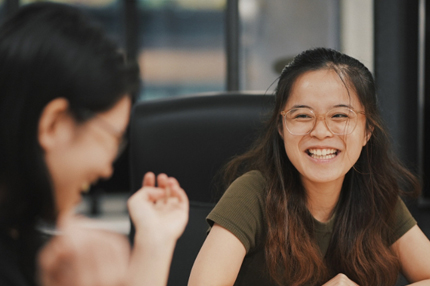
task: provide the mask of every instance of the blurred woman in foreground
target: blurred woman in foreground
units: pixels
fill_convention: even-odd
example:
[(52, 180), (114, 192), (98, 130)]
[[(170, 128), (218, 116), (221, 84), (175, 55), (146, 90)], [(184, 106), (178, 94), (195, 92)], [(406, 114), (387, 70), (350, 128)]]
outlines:
[[(188, 218), (188, 200), (177, 181), (162, 174), (156, 178), (151, 172), (145, 175), (142, 188), (128, 202), (130, 215), (136, 227), (135, 245), (131, 252), (126, 237), (105, 231), (84, 229), (81, 225), (81, 220), (73, 215), (73, 209), (79, 201), (81, 193), (100, 178), (108, 178), (113, 173), (112, 164), (123, 146), (123, 139), (130, 115), (131, 95), (138, 89), (139, 75), (137, 64), (129, 62), (113, 43), (78, 10), (64, 5), (48, 3), (26, 5), (0, 27), (0, 35), (0, 144), (0, 285), (165, 285), (176, 240), (182, 233)], [(46, 242), (39, 228), (47, 223), (56, 225), (59, 234)]]

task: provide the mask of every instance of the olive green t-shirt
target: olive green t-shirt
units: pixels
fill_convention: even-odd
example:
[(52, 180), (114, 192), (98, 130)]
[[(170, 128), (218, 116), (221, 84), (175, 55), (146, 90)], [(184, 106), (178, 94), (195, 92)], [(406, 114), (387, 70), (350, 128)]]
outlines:
[[(263, 285), (268, 286), (275, 285), (267, 275), (264, 254), (264, 243), (266, 231), (265, 209), (265, 198), (264, 191), (266, 183), (263, 177), (259, 171), (252, 171), (245, 174), (234, 181), (208, 216), (207, 220), (211, 227), (215, 223), (225, 228), (235, 235), (242, 243), (246, 250), (246, 254), (237, 278), (234, 285), (259, 286)], [(393, 224), (394, 242), (398, 239), (416, 224), (416, 222), (400, 198), (396, 208), (396, 218), (394, 226)], [(323, 257), (325, 256), (330, 241), (336, 213), (327, 223), (322, 223), (314, 219), (315, 231), (316, 239)]]

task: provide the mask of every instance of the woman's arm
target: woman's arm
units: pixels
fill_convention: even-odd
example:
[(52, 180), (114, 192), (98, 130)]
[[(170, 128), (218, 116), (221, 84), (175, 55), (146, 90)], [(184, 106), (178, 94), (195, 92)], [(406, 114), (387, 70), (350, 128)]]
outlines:
[(400, 258), (401, 270), (406, 279), (414, 285), (430, 285), (430, 242), (429, 240), (417, 225), (415, 225), (391, 246)]
[(53, 239), (44, 247), (39, 256), (40, 279), (41, 285), (48, 286), (91, 286), (95, 285), (112, 286), (162, 286), (166, 285), (174, 248), (177, 240), (184, 230), (188, 217), (188, 200), (186, 195), (174, 178), (169, 178), (163, 174), (158, 176), (158, 187), (155, 187), (155, 175), (149, 172), (144, 178), (143, 187), (129, 199), (128, 204), (130, 215), (136, 228), (135, 243), (130, 257), (129, 241), (122, 235), (83, 227), (80, 219), (73, 217), (61, 220), (61, 235)]
[(144, 178), (143, 187), (130, 198), (128, 202), (128, 206), (131, 218), (135, 225), (136, 231), (133, 250), (127, 276), (128, 276), (127, 286), (139, 285), (158, 286), (166, 285), (173, 253), (177, 240), (183, 232), (188, 220), (189, 202), (184, 190), (180, 188), (179, 183), (173, 178), (169, 178), (164, 174), (159, 175), (157, 178), (158, 187), (155, 187), (155, 177), (153, 173), (147, 173)]
[(221, 285), (233, 285), (236, 279), (246, 253), (246, 249), (239, 239), (228, 230), (216, 224), (214, 224), (203, 245), (194, 263), (191, 273), (188, 285), (191, 286), (208, 285), (212, 285), (216, 286)]

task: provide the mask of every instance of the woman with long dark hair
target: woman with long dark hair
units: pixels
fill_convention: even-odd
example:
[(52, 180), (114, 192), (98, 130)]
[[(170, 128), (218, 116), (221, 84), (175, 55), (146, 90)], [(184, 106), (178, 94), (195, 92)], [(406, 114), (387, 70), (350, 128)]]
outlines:
[(331, 49), (319, 48), (303, 52), (283, 69), (276, 90), (276, 104), (263, 134), (251, 150), (230, 162), (225, 169), (227, 181), (231, 184), (207, 219), (212, 228), (192, 268), (189, 285), (392, 285), (396, 283), (400, 270), (410, 282), (420, 285), (430, 285), (430, 258), (430, 242), (416, 224), (400, 197), (407, 194), (418, 195), (420, 186), (416, 178), (400, 164), (389, 145), (389, 141), (378, 110), (374, 80), (368, 69), (357, 60)]
[[(104, 231), (85, 228), (72, 213), (83, 192), (99, 179), (107, 178), (113, 173), (112, 164), (121, 149), (130, 114), (132, 95), (139, 87), (139, 71), (136, 63), (128, 60), (115, 44), (79, 10), (70, 6), (50, 3), (38, 3), (25, 6), (0, 27), (0, 278), (0, 286), (55, 285), (74, 285), (78, 286), (103, 285), (166, 285), (174, 245), (185, 227), (188, 216), (188, 202), (185, 194), (175, 179), (163, 175), (145, 174), (143, 188), (129, 199), (128, 204), (131, 217), (136, 227), (135, 243), (132, 252), (125, 236)], [(53, 225), (59, 234), (48, 240), (43, 231), (45, 225)]]

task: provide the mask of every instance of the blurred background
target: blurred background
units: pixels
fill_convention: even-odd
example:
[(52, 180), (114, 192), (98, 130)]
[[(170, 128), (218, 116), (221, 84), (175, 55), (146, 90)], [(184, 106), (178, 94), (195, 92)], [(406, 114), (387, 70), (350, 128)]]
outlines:
[[(385, 1), (363, 0), (59, 0), (53, 1), (77, 6), (91, 15), (105, 28), (108, 33), (140, 66), (142, 88), (135, 98), (137, 102), (204, 92), (244, 90), (253, 90), (271, 93), (277, 78), (284, 65), (290, 61), (294, 55), (306, 49), (323, 46), (337, 49), (362, 61), (374, 74), (378, 88), (379, 104), (392, 136), (392, 143), (401, 160), (424, 180), (423, 197), (409, 206), (419, 221), (427, 221), (430, 195), (430, 153), (425, 147), (430, 146), (430, 106), (428, 62), (425, 55), (429, 49), (426, 40), (430, 32), (428, 20), (430, 13), (427, 0), (395, 0)], [(129, 227), (124, 203), (130, 191), (129, 164), (127, 151), (115, 164), (115, 173), (111, 179), (93, 186), (80, 208), (81, 212), (101, 218), (105, 218), (122, 232), (128, 232)], [(31, 3), (37, 0), (0, 0), (0, 22), (13, 13), (19, 6)]]
[[(308, 48), (323, 46), (341, 50), (357, 57), (373, 71), (373, 2), (369, 0), (342, 1), (338, 0), (243, 0), (237, 1), (217, 0), (58, 0), (53, 2), (66, 3), (77, 6), (86, 11), (102, 24), (112, 38), (139, 61), (141, 70), (142, 88), (137, 100), (145, 100), (201, 92), (227, 90), (227, 56), (226, 37), (233, 32), (239, 45), (236, 59), (239, 63), (237, 88), (242, 90), (265, 90), (273, 88), (272, 84), (276, 79), (282, 66), (298, 53)], [(0, 17), (3, 18), (19, 7), (39, 0), (0, 0)], [(233, 6), (237, 6), (237, 11), (233, 18), (226, 12)], [(236, 21), (240, 28), (235, 31), (226, 21)]]

